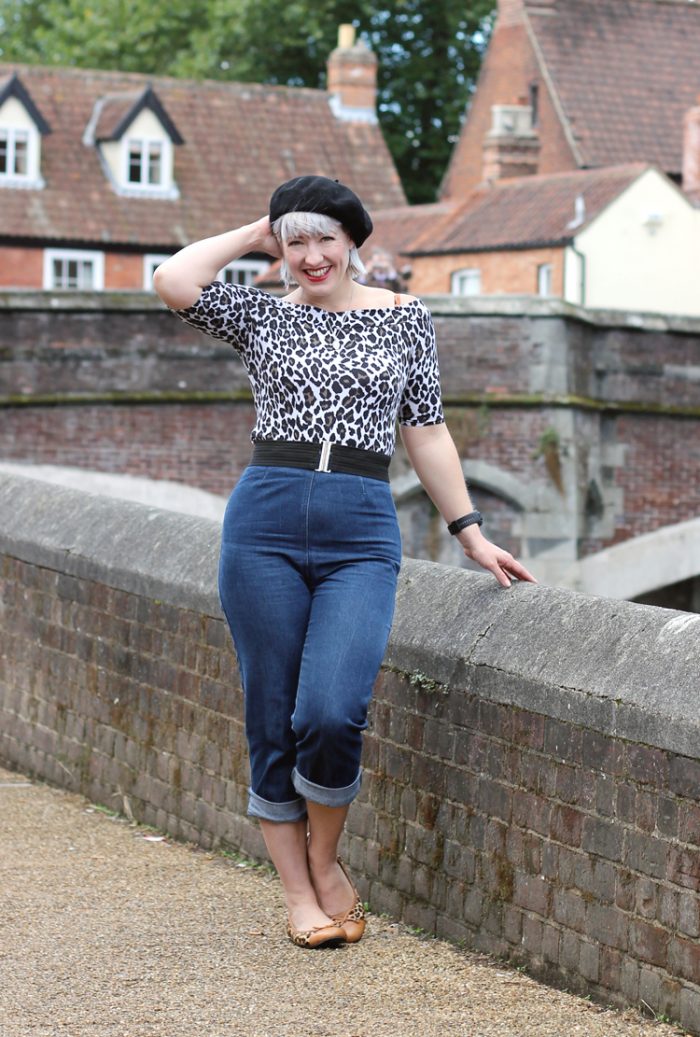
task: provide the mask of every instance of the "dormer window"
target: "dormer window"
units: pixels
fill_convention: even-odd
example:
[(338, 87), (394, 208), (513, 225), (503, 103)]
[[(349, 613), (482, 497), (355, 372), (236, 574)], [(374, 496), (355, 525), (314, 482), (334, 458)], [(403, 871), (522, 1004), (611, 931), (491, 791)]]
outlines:
[(0, 128), (0, 176), (12, 176), (27, 177), (29, 168), (29, 131), (11, 128), (7, 129)]
[(127, 171), (126, 180), (130, 185), (151, 186), (161, 187), (163, 183), (165, 142), (161, 140), (150, 140), (128, 139), (127, 144)]
[(45, 184), (40, 175), (41, 135), (50, 133), (50, 128), (39, 112), (17, 75), (13, 75), (0, 83), (0, 187), (23, 188), (42, 188)]
[(179, 194), (174, 177), (174, 145), (182, 144), (183, 140), (151, 86), (139, 91), (103, 97), (97, 102), (83, 139), (86, 145), (97, 146), (105, 172), (117, 194), (134, 197), (177, 198)]

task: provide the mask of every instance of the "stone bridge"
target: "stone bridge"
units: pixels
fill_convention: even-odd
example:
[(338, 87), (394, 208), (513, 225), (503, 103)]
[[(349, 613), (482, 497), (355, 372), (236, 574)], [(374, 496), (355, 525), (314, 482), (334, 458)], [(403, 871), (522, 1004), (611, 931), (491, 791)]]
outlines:
[[(427, 300), (436, 322), (447, 416), (478, 506), (487, 516), (486, 534), (523, 557), (542, 581), (617, 597), (630, 597), (697, 611), (700, 592), (700, 320), (587, 310), (552, 300), (512, 297), (466, 300), (435, 296)], [(245, 372), (233, 351), (179, 322), (148, 295), (0, 293), (0, 461), (76, 467), (83, 470), (173, 481), (225, 496), (247, 460), (253, 413)], [(458, 565), (463, 561), (399, 450), (393, 464), (393, 483), (407, 554)]]
[[(421, 561), (405, 561), (390, 644), (377, 685), (365, 744), (363, 790), (350, 811), (343, 850), (372, 908), (491, 955), (503, 956), (547, 981), (609, 1003), (641, 1006), (700, 1035), (700, 725), (697, 706), (700, 616), (527, 584), (503, 590), (489, 577)], [(248, 774), (239, 679), (216, 594), (218, 528), (215, 522), (0, 474), (0, 763), (69, 788), (111, 807), (116, 794), (136, 819), (201, 846), (263, 854), (259, 829), (245, 814)]]

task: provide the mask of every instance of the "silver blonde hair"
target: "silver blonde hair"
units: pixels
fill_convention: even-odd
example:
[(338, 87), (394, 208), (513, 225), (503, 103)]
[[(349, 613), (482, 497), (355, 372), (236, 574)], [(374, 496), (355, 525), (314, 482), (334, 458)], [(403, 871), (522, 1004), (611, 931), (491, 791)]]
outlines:
[[(321, 235), (329, 233), (337, 234), (338, 230), (345, 231), (341, 223), (337, 220), (324, 214), (309, 212), (289, 212), (282, 216), (271, 225), (272, 232), (280, 243), (285, 243), (300, 234), (311, 235)], [(365, 267), (354, 244), (350, 247), (348, 269), (352, 280), (361, 277), (365, 272)], [(296, 283), (290, 276), (286, 261), (282, 259), (280, 270), (280, 275), (285, 285), (289, 286)]]

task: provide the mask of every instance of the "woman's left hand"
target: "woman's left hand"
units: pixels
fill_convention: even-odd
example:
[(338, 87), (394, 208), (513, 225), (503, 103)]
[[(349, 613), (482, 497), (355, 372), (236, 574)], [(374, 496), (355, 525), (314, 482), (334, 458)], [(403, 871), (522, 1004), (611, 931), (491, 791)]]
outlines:
[(537, 583), (536, 578), (519, 562), (508, 552), (493, 544), (484, 537), (478, 526), (469, 526), (457, 535), (466, 556), (476, 562), (483, 568), (491, 572), (499, 583), (504, 587), (510, 587), (511, 581), (515, 579), (523, 581)]

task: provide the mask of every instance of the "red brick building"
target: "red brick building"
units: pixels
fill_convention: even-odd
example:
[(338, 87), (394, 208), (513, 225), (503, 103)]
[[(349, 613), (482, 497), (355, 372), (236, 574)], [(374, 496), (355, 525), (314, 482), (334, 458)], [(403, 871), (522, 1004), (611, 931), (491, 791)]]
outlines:
[(684, 167), (684, 121), (689, 110), (696, 107), (700, 90), (700, 5), (682, 0), (498, 0), (497, 18), (472, 102), (443, 184), (442, 200), (464, 200), (470, 190), (484, 180), (594, 168), (639, 162), (656, 165), (679, 184), (692, 172)]
[[(132, 74), (0, 64), (0, 288), (139, 290), (150, 287), (152, 271), (160, 260), (188, 242), (256, 219), (266, 211), (270, 194), (278, 183), (300, 173), (320, 173), (338, 178), (355, 188), (372, 211), (405, 204), (405, 196), (376, 118), (376, 59), (364, 45), (344, 36), (328, 62), (328, 91), (207, 81), (201, 82)], [(237, 262), (222, 276), (249, 281), (267, 266), (267, 256), (250, 256)]]
[[(652, 167), (682, 189), (688, 203), (700, 201), (700, 6), (683, 0), (499, 0), (496, 21), (474, 94), (440, 192), (441, 213), (421, 225), (412, 237), (409, 231), (399, 247), (413, 267), (412, 290), (421, 293), (485, 294), (500, 293), (554, 294), (579, 304), (637, 308), (637, 296), (626, 284), (610, 303), (609, 294), (599, 293), (599, 302), (584, 297), (574, 256), (569, 255), (570, 285), (565, 288), (565, 251), (622, 189), (632, 166)], [(691, 240), (699, 237), (700, 224), (689, 204), (684, 207), (660, 186), (658, 194), (639, 199), (640, 213), (625, 225), (616, 220), (609, 232), (612, 242), (639, 234), (639, 224), (650, 218), (640, 243), (653, 246), (639, 263), (634, 248), (628, 270), (642, 307), (650, 297), (643, 284), (657, 284), (657, 272), (679, 264), (679, 246), (687, 268), (697, 263)], [(688, 274), (682, 292), (669, 285), (648, 308), (665, 312), (696, 313), (692, 300), (700, 297), (700, 284)], [(669, 206), (673, 214), (664, 227), (652, 225)], [(681, 246), (667, 231), (684, 224)]]

